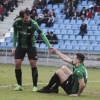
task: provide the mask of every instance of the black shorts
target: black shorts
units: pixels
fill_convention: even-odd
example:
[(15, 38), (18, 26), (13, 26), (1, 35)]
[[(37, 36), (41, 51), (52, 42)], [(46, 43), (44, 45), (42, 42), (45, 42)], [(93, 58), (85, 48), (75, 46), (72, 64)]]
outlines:
[(24, 59), (26, 52), (28, 56), (29, 61), (30, 60), (37, 60), (37, 52), (36, 47), (25, 48), (17, 47), (16, 48), (15, 55), (15, 59)]
[(71, 94), (72, 94), (72, 88), (74, 83), (74, 79), (73, 74), (69, 76), (67, 80), (62, 83), (61, 86), (68, 95)]

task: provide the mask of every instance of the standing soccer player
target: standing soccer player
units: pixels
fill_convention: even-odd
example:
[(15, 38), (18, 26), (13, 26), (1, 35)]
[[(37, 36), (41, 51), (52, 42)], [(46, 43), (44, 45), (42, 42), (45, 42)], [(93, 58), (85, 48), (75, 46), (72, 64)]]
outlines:
[[(38, 33), (44, 41), (48, 47), (50, 51), (50, 48), (51, 46), (48, 40), (44, 34), (41, 30), (37, 23), (33, 20), (30, 17), (30, 12), (27, 10), (21, 10), (19, 13), (20, 18), (16, 19), (13, 26), (14, 30), (13, 39), (13, 43), (12, 54), (16, 55), (15, 56), (15, 72), (17, 83), (18, 84), (16, 88), (13, 89), (16, 91), (22, 90), (22, 74), (21, 65), (26, 53), (28, 54), (28, 59), (29, 59), (32, 72), (33, 88), (32, 92), (33, 91), (36, 92), (37, 90), (38, 73), (38, 70), (36, 66), (37, 58), (36, 42), (35, 35), (34, 37), (34, 32), (37, 31)], [(16, 47), (16, 42), (18, 41), (18, 45)], [(18, 37), (18, 40), (17, 39)]]
[(57, 70), (50, 80), (48, 85), (39, 90), (38, 91), (38, 92), (43, 93), (58, 93), (58, 90), (59, 84), (69, 96), (79, 96), (82, 92), (86, 85), (88, 76), (86, 68), (83, 63), (85, 58), (85, 56), (81, 53), (76, 53), (73, 58), (74, 59), (71, 59), (57, 50), (53, 48), (51, 48), (55, 51), (51, 51), (57, 54), (62, 60), (71, 64), (75, 66), (73, 72), (73, 73), (67, 68), (69, 67), (63, 66), (62, 67), (62, 68)]

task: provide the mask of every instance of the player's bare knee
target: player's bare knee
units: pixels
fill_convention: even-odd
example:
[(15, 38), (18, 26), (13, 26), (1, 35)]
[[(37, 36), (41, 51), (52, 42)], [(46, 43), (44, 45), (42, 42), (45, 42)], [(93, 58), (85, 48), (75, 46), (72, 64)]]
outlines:
[(32, 62), (31, 61), (30, 65), (32, 68), (37, 66), (36, 65), (36, 64)]
[(63, 66), (62, 65), (61, 70), (65, 70), (67, 67), (68, 66)]
[(56, 72), (57, 75), (61, 73), (61, 69), (58, 69)]
[(21, 67), (21, 63), (16, 63), (15, 66), (16, 69), (20, 69)]

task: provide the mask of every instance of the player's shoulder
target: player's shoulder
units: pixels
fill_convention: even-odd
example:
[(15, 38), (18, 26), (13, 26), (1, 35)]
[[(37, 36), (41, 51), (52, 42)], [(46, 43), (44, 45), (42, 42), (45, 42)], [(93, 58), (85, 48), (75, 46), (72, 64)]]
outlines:
[(29, 20), (31, 21), (33, 25), (37, 24), (37, 22), (35, 20), (31, 19)]
[(17, 18), (14, 22), (16, 23), (17, 22), (21, 21), (21, 18)]

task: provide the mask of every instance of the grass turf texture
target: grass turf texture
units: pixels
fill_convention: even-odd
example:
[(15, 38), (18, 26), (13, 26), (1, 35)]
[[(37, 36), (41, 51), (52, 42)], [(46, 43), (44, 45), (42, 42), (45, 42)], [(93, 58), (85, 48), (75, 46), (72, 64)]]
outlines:
[[(17, 84), (16, 83), (14, 69), (14, 65), (10, 65), (0, 64), (0, 96), (0, 100), (100, 100), (100, 75), (99, 72), (100, 74), (100, 69), (92, 68), (87, 68), (89, 76), (87, 85), (84, 91), (81, 95), (80, 97), (71, 97), (67, 96), (65, 92), (61, 89), (63, 88), (59, 88), (59, 94), (53, 94), (55, 93), (49, 94), (44, 94), (46, 93), (41, 94), (41, 93), (32, 92), (32, 83), (31, 71), (30, 66), (22, 65), (23, 79), (22, 77), (23, 81), (23, 84), (26, 84), (24, 85), (23, 86), (23, 91), (15, 91), (13, 90), (15, 86), (13, 86), (13, 85)], [(38, 88), (41, 88), (46, 85), (45, 83), (48, 83), (48, 81), (49, 81), (51, 77), (58, 68), (61, 68), (59, 67), (48, 67), (38, 66), (39, 76), (38, 81), (39, 85), (38, 83)], [(8, 87), (1, 87), (2, 86), (8, 86)], [(27, 83), (31, 83), (31, 84), (27, 84)], [(7, 85), (12, 85), (12, 86), (9, 86)], [(39, 84), (42, 83), (43, 83), (45, 84)], [(71, 68), (70, 68), (71, 70), (73, 69)], [(98, 80), (99, 82), (97, 82)]]

